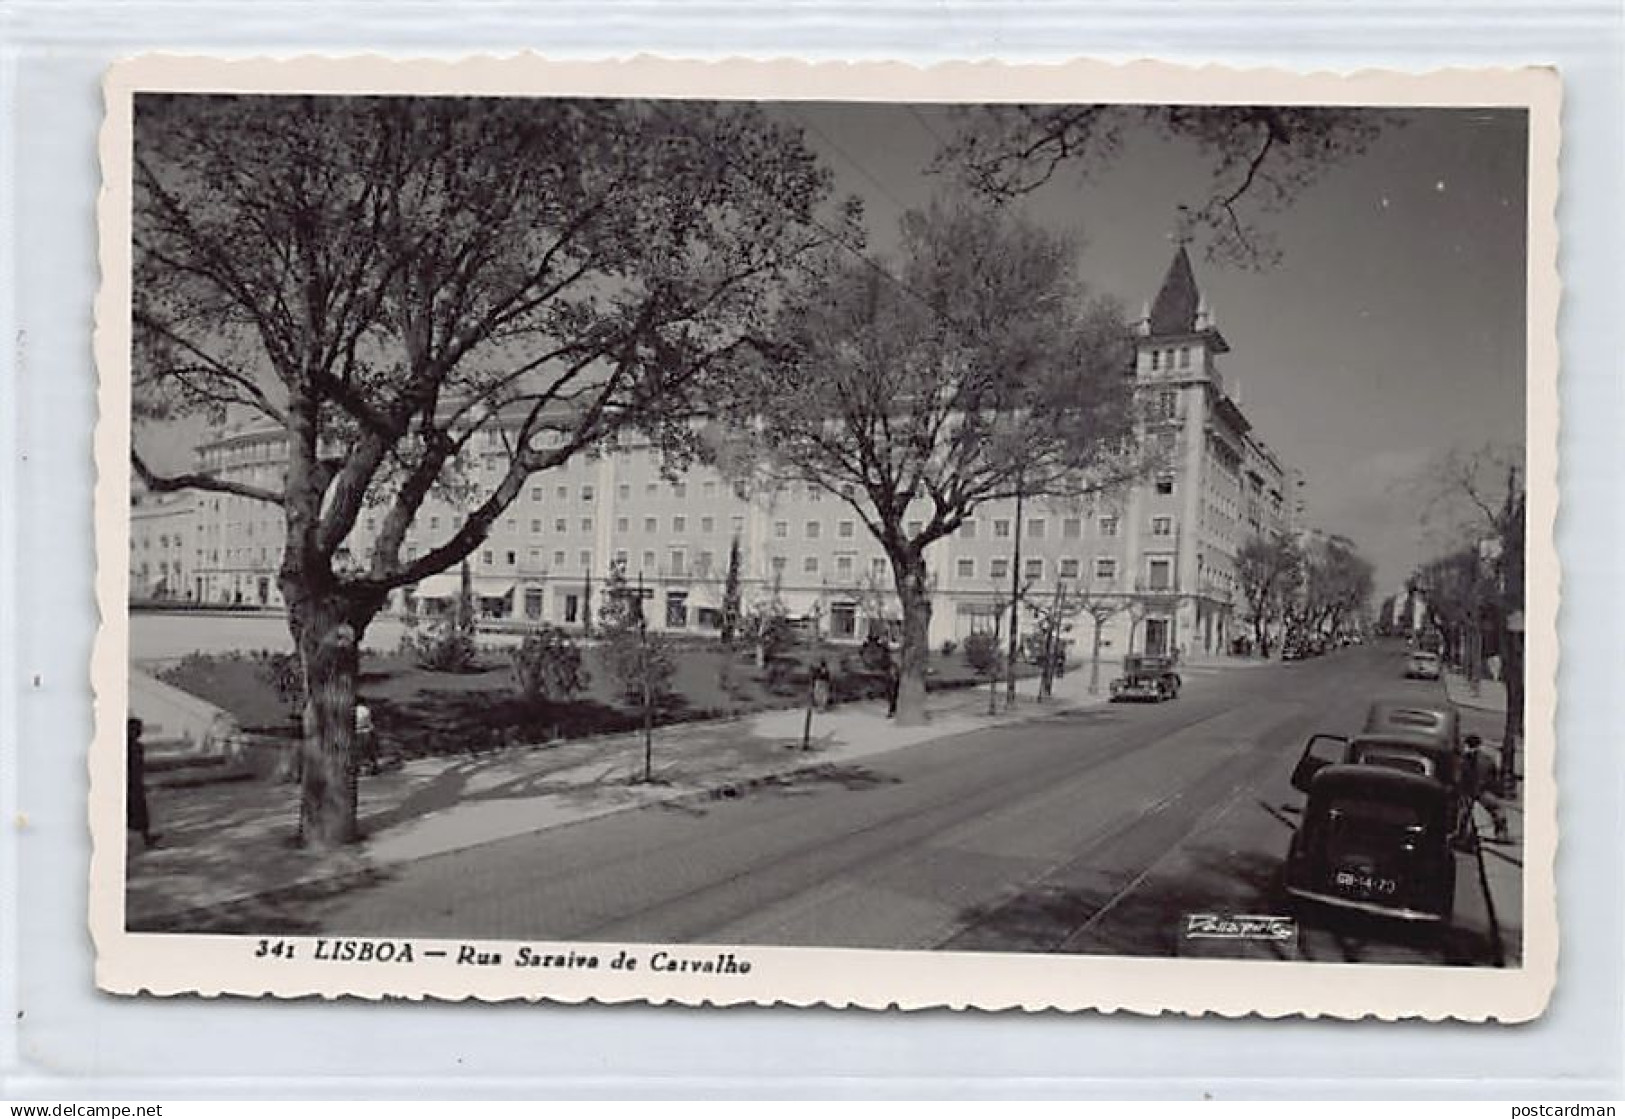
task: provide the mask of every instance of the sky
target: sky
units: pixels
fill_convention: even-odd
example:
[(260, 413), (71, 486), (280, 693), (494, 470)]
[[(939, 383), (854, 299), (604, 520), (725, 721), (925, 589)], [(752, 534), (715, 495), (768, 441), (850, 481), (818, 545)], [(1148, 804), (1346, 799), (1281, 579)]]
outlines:
[[(1279, 264), (1257, 273), (1205, 261), (1201, 238), (1190, 246), (1198, 281), (1231, 348), (1219, 367), (1259, 435), (1304, 476), (1309, 524), (1351, 537), (1378, 569), (1378, 598), (1397, 590), (1416, 565), (1442, 549), (1438, 529), (1423, 524), (1420, 478), (1451, 447), (1469, 451), (1491, 443), (1523, 447), (1525, 418), (1525, 125), (1521, 111), (1429, 109), (1407, 111), (1362, 154), (1330, 169), (1282, 212), (1261, 217), (1282, 254)], [(1116, 296), (1133, 315), (1153, 298), (1174, 251), (1172, 240), (1179, 204), (1200, 205), (1212, 170), (1195, 148), (1146, 133), (1130, 133), (1116, 159), (1085, 177), (1067, 168), (1022, 204), (1042, 225), (1077, 232), (1083, 243), (1079, 271), (1097, 293)], [(839, 190), (863, 196), (876, 248), (882, 251), (902, 210), (923, 204), (945, 184), (924, 172), (952, 123), (940, 107), (824, 104), (777, 106), (773, 115), (800, 128), (837, 174)]]

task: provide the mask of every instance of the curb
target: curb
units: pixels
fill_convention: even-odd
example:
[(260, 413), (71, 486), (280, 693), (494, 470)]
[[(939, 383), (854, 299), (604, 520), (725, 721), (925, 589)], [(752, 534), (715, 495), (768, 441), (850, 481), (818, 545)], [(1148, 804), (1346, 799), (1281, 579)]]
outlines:
[[(126, 909), (125, 926), (128, 932), (145, 933), (193, 932), (224, 911), (252, 903), (272, 904), (296, 899), (309, 900), (324, 898), (384, 877), (393, 868), (631, 812), (664, 806), (732, 799), (775, 782), (790, 780), (828, 770), (841, 763), (833, 760), (816, 761), (809, 757), (805, 763), (740, 779), (717, 778), (701, 786), (683, 789), (642, 802), (611, 807), (605, 811), (455, 848), (384, 862), (374, 862), (365, 848), (365, 838), (357, 848), (341, 852), (338, 857), (361, 865), (317, 871), (280, 885), (222, 896), (210, 902), (156, 914), (134, 927)], [(958, 730), (890, 749), (875, 751), (874, 756), (960, 737), (1005, 725), (1014, 725), (1060, 715), (1080, 707), (1103, 706), (1105, 701), (1090, 697), (1079, 700), (1060, 700), (1036, 710), (1029, 709), (987, 725)]]

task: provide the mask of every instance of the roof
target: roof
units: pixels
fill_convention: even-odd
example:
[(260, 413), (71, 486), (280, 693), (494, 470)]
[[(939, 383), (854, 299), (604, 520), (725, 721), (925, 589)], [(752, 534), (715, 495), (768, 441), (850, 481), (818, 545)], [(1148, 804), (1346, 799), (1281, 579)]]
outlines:
[(1197, 332), (1197, 317), (1201, 299), (1189, 257), (1185, 248), (1182, 244), (1175, 254), (1152, 306), (1149, 320), (1151, 333), (1155, 335), (1193, 334)]

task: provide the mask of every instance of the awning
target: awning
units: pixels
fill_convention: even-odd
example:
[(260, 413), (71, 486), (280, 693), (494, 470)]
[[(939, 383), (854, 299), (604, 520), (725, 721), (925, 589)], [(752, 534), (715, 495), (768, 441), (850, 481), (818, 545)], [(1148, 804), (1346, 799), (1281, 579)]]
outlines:
[(455, 597), (460, 593), (461, 579), (459, 572), (442, 572), (427, 577), (419, 582), (413, 592), (418, 599), (438, 599)]
[(476, 579), (474, 583), (474, 594), (480, 598), (506, 598), (511, 596), (516, 584), (511, 580)]

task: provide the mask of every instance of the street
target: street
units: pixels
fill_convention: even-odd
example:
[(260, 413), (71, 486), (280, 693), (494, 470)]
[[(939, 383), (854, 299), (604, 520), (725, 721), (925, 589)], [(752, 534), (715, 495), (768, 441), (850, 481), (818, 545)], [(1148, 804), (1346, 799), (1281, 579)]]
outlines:
[[(1414, 694), (1444, 699), (1442, 684), (1405, 682), (1401, 649), (1393, 644), (1350, 649), (1299, 663), (1189, 669), (1181, 698), (1161, 705), (1095, 707), (913, 746), (742, 791), (733, 798), (648, 807), (405, 864), (350, 893), (257, 911), (252, 931), (477, 939), (660, 942), (1263, 958), (1492, 965), (1518, 962), (1519, 848), (1487, 848), (1483, 855), (1459, 855), (1456, 918), (1449, 931), (1428, 933), (1340, 914), (1301, 912), (1292, 939), (1187, 939), (1188, 914), (1288, 916), (1276, 877), (1302, 799), (1286, 782), (1304, 740), (1313, 732), (1353, 733), (1373, 696)], [(1497, 740), (1500, 731), (1489, 713), (1467, 709), (1463, 728)]]

